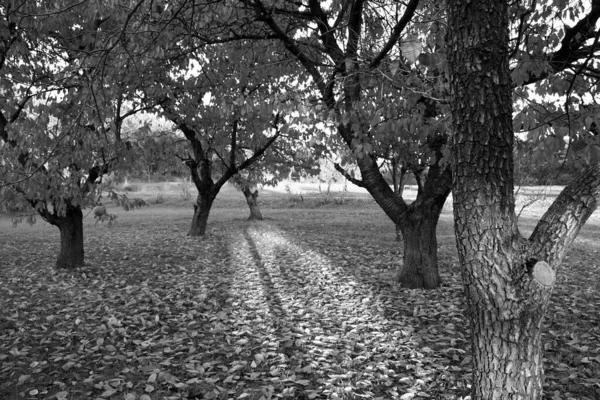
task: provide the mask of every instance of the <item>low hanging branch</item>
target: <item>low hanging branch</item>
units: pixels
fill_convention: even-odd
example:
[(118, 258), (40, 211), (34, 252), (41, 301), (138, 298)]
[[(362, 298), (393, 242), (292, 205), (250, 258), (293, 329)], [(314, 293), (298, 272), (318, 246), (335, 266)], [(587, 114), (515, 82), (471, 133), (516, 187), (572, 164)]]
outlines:
[(365, 188), (364, 182), (352, 176), (338, 163), (334, 163), (334, 168), (341, 174), (349, 181), (357, 186), (364, 188)]

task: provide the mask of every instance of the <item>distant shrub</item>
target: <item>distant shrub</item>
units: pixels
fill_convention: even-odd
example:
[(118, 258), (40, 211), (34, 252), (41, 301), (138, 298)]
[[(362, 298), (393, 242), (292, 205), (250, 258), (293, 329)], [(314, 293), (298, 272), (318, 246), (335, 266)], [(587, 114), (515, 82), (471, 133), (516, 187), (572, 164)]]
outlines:
[(130, 184), (123, 186), (122, 190), (126, 192), (135, 192), (140, 191), (140, 188), (136, 185)]
[(293, 203), (299, 203), (304, 202), (303, 192), (297, 193), (293, 193), (292, 191), (289, 183), (285, 184), (285, 189), (288, 196), (288, 201), (292, 202)]
[(155, 200), (155, 204), (161, 204), (165, 202), (164, 197), (160, 192), (158, 195), (157, 193)]
[(181, 191), (181, 196), (184, 201), (187, 201), (191, 199), (191, 194), (187, 186), (184, 182), (181, 183), (181, 187), (182, 193)]
[(113, 191), (109, 194), (109, 198), (113, 203), (122, 208), (126, 211), (134, 210), (134, 209), (149, 205), (142, 199), (140, 198), (134, 198), (130, 199), (124, 194), (121, 195)]

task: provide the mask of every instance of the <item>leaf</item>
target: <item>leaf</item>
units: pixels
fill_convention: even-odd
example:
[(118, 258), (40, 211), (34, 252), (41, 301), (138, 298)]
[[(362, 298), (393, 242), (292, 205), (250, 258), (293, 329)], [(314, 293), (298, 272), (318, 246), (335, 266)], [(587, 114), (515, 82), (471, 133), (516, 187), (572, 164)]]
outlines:
[(99, 396), (105, 398), (112, 396), (114, 393), (118, 392), (117, 391), (111, 388), (112, 389), (106, 390)]
[(410, 63), (414, 63), (418, 58), (422, 50), (422, 46), (420, 40), (417, 38), (408, 38), (404, 41), (402, 41), (400, 47), (403, 55)]
[[(0, 360), (6, 371), (0, 371), (0, 392), (14, 389), (23, 374), (35, 378), (18, 387), (25, 395), (39, 384), (36, 377), (51, 373), (52, 379), (44, 383), (50, 399), (57, 391), (68, 391), (70, 397), (99, 398), (101, 393), (116, 391), (110, 398), (162, 399), (184, 394), (205, 398), (236, 398), (248, 392), (248, 399), (286, 393), (291, 398), (327, 398), (335, 391), (340, 398), (398, 398), (405, 393), (427, 393), (434, 399), (437, 393), (459, 399), (468, 391), (472, 360), (460, 274), (457, 269), (451, 210), (445, 207), (438, 228), (443, 289), (432, 291), (399, 289), (394, 277), (403, 253), (395, 243), (394, 229), (364, 192), (349, 190), (344, 195), (356, 196), (349, 205), (316, 205), (325, 195), (326, 185), (304, 181), (292, 183), (291, 190), (303, 191), (304, 202), (291, 207), (283, 184), (276, 190), (261, 192), (261, 200), (269, 204), (271, 217), (260, 223), (246, 223), (247, 204), (235, 189), (227, 186), (218, 198), (223, 209), (215, 212), (211, 233), (200, 240), (186, 236), (191, 207), (183, 204), (168, 204), (129, 216), (119, 228), (110, 230), (86, 225), (87, 265), (78, 271), (55, 270), (54, 242), (60, 233), (52, 226), (0, 230), (3, 259), (0, 318)], [(600, 367), (600, 354), (594, 332), (598, 303), (595, 287), (598, 262), (594, 237), (598, 223), (595, 215), (590, 216), (591, 229), (581, 233), (583, 239), (564, 260), (565, 270), (549, 304), (545, 344), (546, 386), (550, 392), (569, 393), (572, 398), (586, 398)], [(523, 226), (534, 226), (552, 199), (547, 199), (537, 215), (521, 215)], [(332, 182), (330, 197), (339, 198), (344, 183)], [(68, 362), (80, 364), (65, 371), (60, 367)], [(160, 184), (162, 193), (172, 189), (169, 182)], [(413, 186), (405, 195), (417, 196)], [(110, 365), (101, 373), (97, 366)]]
[(61, 391), (57, 393), (56, 392), (55, 396), (57, 400), (67, 400), (68, 398), (68, 392), (66, 391)]

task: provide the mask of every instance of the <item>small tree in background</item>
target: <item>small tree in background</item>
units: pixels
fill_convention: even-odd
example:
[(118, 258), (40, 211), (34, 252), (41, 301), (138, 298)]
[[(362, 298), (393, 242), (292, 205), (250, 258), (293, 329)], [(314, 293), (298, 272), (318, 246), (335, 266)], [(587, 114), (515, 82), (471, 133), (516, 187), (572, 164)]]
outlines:
[[(175, 24), (162, 25), (167, 19), (154, 20), (153, 10), (148, 10), (147, 14), (140, 14), (140, 18), (147, 17), (149, 22), (161, 25), (162, 35), (156, 38), (162, 56), (147, 65), (153, 69), (154, 80), (150, 82), (144, 81), (144, 90), (148, 104), (158, 104), (157, 110), (161, 116), (172, 122), (188, 144), (187, 154), (179, 154), (180, 158), (189, 169), (193, 183), (199, 191), (188, 236), (201, 236), (205, 234), (208, 218), (215, 198), (225, 183), (236, 174), (260, 160), (264, 153), (281, 135), (295, 132), (283, 121), (295, 108), (297, 94), (289, 83), (281, 79), (281, 74), (286, 72), (286, 59), (251, 42), (237, 41), (226, 44), (215, 38), (216, 44), (210, 44), (211, 37), (199, 37), (195, 25)], [(182, 35), (188, 39), (182, 42), (171, 39)], [(185, 16), (187, 12), (182, 9), (180, 16)], [(148, 43), (153, 43), (154, 38), (150, 37)], [(261, 70), (260, 65), (269, 66)]]

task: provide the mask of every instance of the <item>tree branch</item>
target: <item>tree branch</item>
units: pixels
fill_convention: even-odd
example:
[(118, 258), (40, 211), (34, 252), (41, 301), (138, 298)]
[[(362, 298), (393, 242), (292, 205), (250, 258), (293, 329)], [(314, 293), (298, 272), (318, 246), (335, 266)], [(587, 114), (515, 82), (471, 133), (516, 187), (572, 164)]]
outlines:
[(562, 191), (538, 223), (535, 229), (529, 238), (530, 246), (527, 259), (532, 258), (548, 262), (556, 270), (579, 231), (593, 212), (597, 209), (600, 198), (600, 162), (596, 162), (587, 169)]
[(319, 0), (309, 0), (309, 4), (312, 15), (315, 17), (318, 28), (321, 34), (321, 40), (328, 54), (336, 64), (342, 64), (344, 60), (344, 54), (337, 42), (334, 33), (334, 29), (329, 26), (328, 20), (327, 16), (320, 6)]
[(233, 123), (231, 139), (230, 158), (230, 164), (227, 168), (235, 168), (235, 162), (237, 147), (237, 136), (238, 120), (236, 119)]
[(186, 138), (190, 143), (194, 152), (194, 157), (196, 161), (199, 161), (204, 155), (202, 144), (196, 136), (196, 131), (191, 127), (184, 122), (181, 118), (173, 109), (171, 103), (171, 99), (165, 97), (159, 100), (158, 103), (165, 113), (167, 118), (173, 122), (179, 128)]
[(334, 163), (334, 168), (341, 174), (349, 181), (355, 185), (364, 188), (364, 183), (360, 180), (353, 177), (338, 163)]
[(392, 33), (384, 46), (377, 56), (371, 61), (368, 68), (372, 69), (376, 68), (387, 55), (391, 50), (397, 42), (400, 36), (404, 29), (407, 25), (412, 19), (418, 5), (419, 0), (411, 0), (407, 5), (404, 13), (402, 17), (394, 27)]
[(276, 130), (276, 134), (272, 137), (261, 147), (248, 159), (246, 160), (237, 168), (236, 173), (242, 170), (247, 168), (264, 154), (264, 153), (277, 139), (280, 136), (281, 132), (277, 127), (280, 115), (279, 112), (275, 117), (273, 125)]
[(271, 14), (260, 0), (254, 0), (253, 4), (256, 12), (256, 16), (257, 20), (264, 22), (275, 34), (277, 37), (283, 44), (299, 61), (307, 70), (314, 80), (323, 96), (326, 91), (326, 86), (323, 78), (317, 68), (315, 61), (311, 59), (296, 45), (295, 41), (286, 34), (272, 18)]
[(571, 28), (565, 25), (565, 34), (561, 42), (561, 46), (556, 52), (552, 53), (548, 60), (552, 70), (536, 76), (532, 76), (526, 81), (522, 85), (528, 85), (542, 80), (549, 76), (550, 73), (557, 73), (569, 67), (574, 62), (580, 59), (585, 58), (597, 49), (592, 46), (584, 47), (585, 41), (600, 35), (600, 31), (595, 31), (595, 27), (600, 17), (600, 0), (593, 0), (590, 12), (575, 25)]
[(362, 17), (363, 7), (366, 0), (355, 0), (352, 5), (349, 18), (348, 25), (348, 37), (347, 41), (345, 59), (355, 60), (357, 55), (358, 49), (358, 42), (360, 38), (360, 34), (362, 26)]
[(215, 184), (215, 187), (220, 187), (224, 185), (231, 177), (250, 166), (261, 157), (264, 153), (275, 141), (280, 136), (281, 132), (277, 127), (280, 116), (278, 112), (273, 122), (273, 126), (276, 130), (276, 134), (272, 137), (249, 158), (244, 161), (241, 165), (237, 167), (234, 165), (230, 166), (221, 177)]

